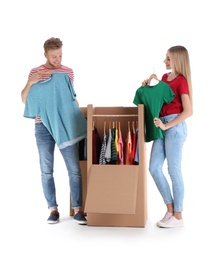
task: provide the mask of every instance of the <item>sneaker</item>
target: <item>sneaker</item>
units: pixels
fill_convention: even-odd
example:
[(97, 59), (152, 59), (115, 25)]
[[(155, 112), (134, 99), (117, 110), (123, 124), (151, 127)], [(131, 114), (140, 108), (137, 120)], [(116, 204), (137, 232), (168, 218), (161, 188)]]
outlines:
[(171, 216), (167, 221), (163, 222), (159, 222), (159, 227), (166, 228), (182, 227), (183, 225), (183, 219), (177, 220), (179, 219), (177, 219), (173, 216)]
[(73, 220), (79, 224), (84, 225), (88, 224), (87, 223), (87, 220), (84, 215), (84, 213), (79, 211), (79, 212), (76, 213), (73, 218), (75, 219)]
[(162, 219), (156, 223), (158, 224), (156, 225), (160, 226), (160, 222), (166, 222), (172, 215), (172, 213), (168, 212), (166, 212), (166, 213), (163, 218), (164, 219)]
[(59, 222), (59, 216), (60, 216), (58, 211), (56, 210), (52, 210), (54, 211), (51, 211), (49, 218), (47, 220), (48, 223), (51, 224), (55, 224)]

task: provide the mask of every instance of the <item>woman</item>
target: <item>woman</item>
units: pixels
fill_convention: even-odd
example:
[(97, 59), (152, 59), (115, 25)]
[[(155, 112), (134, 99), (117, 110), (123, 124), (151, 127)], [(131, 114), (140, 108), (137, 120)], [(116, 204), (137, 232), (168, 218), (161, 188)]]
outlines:
[[(159, 118), (154, 118), (154, 122), (155, 126), (160, 128), (163, 132), (164, 138), (160, 138), (153, 141), (150, 158), (149, 170), (162, 197), (167, 207), (167, 211), (163, 218), (157, 222), (158, 227), (170, 228), (183, 226), (183, 220), (182, 216), (184, 195), (184, 185), (181, 167), (183, 145), (187, 136), (187, 128), (185, 120), (192, 115), (192, 91), (191, 74), (189, 56), (187, 49), (182, 46), (174, 46), (168, 49), (164, 62), (167, 70), (171, 70), (171, 72), (163, 75), (162, 80), (163, 81), (170, 85), (171, 88), (175, 94), (175, 98), (169, 104), (165, 103), (162, 107)], [(168, 171), (172, 185), (169, 184), (167, 179), (164, 174), (162, 169), (165, 158), (167, 161)], [(149, 80), (145, 80), (142, 84), (142, 87), (149, 83)]]

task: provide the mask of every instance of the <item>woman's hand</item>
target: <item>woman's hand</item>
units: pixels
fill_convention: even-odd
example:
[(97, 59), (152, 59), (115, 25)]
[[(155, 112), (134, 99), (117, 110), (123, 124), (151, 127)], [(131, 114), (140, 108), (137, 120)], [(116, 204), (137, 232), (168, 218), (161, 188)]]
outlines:
[(148, 86), (149, 80), (150, 79), (145, 79), (142, 83), (142, 87), (146, 86), (147, 84)]
[(164, 123), (163, 125), (163, 122), (158, 118), (154, 118), (154, 120), (153, 121), (155, 126), (161, 128), (162, 130), (166, 130), (166, 127)]

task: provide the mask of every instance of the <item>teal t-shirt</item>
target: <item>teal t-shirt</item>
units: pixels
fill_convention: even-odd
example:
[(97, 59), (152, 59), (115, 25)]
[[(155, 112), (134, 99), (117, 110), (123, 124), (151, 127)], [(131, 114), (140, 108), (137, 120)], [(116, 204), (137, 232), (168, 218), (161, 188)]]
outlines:
[(31, 87), (27, 97), (24, 112), (24, 117), (29, 118), (35, 118), (38, 116), (40, 116), (43, 123), (53, 137), (59, 148), (62, 149), (70, 145), (77, 143), (81, 140), (85, 138), (87, 134), (87, 121), (76, 102), (76, 94), (73, 87), (69, 76), (65, 73), (58, 72), (52, 74), (51, 78), (39, 82), (35, 84)]
[(174, 99), (175, 95), (173, 91), (170, 86), (166, 83), (162, 81), (159, 81), (157, 85), (151, 86), (147, 85), (143, 87), (139, 87), (136, 91), (133, 103), (138, 106), (139, 104), (143, 104), (145, 107), (144, 111), (145, 123), (145, 141), (148, 142), (159, 138), (163, 138), (163, 134), (161, 129), (159, 127), (157, 128), (154, 124), (153, 120), (155, 117), (159, 118), (159, 114), (162, 107), (164, 103), (169, 103)]

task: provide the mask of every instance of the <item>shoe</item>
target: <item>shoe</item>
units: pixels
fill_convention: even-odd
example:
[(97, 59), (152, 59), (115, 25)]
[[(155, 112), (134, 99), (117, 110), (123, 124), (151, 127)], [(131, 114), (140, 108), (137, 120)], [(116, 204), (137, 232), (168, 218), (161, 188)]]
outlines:
[(54, 211), (51, 211), (49, 218), (47, 220), (48, 223), (51, 224), (55, 224), (59, 222), (59, 216), (60, 216), (58, 211), (56, 210), (52, 210)]
[(87, 224), (87, 220), (84, 215), (84, 213), (79, 211), (80, 212), (78, 212), (73, 216), (75, 217), (73, 217), (75, 222), (82, 225), (86, 225)]
[(182, 227), (183, 225), (183, 219), (177, 220), (179, 219), (177, 219), (173, 216), (171, 216), (167, 221), (163, 222), (159, 222), (159, 227), (166, 228)]
[(157, 226), (160, 226), (160, 222), (166, 222), (172, 215), (172, 213), (168, 212), (166, 212), (166, 213), (163, 218), (162, 220), (161, 218), (161, 220), (157, 222)]

